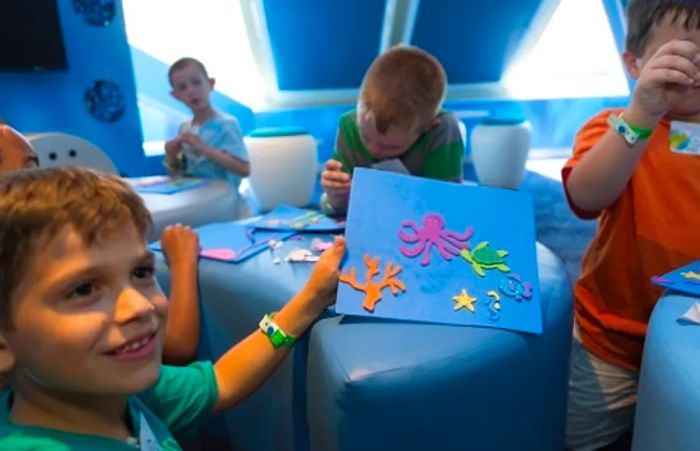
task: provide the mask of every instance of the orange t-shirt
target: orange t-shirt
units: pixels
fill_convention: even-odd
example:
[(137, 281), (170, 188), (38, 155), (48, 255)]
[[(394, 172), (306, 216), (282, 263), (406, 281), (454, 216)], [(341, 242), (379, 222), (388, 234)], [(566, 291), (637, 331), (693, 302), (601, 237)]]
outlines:
[[(639, 370), (648, 321), (653, 308), (662, 292), (662, 288), (652, 285), (650, 278), (688, 264), (700, 257), (700, 156), (678, 154), (671, 151), (669, 145), (670, 121), (664, 119), (656, 128), (627, 186), (613, 205), (599, 212), (580, 211), (569, 201), (570, 206), (578, 216), (589, 219), (599, 217), (598, 229), (583, 258), (581, 275), (575, 286), (575, 315), (584, 345), (590, 352), (607, 361), (634, 370)], [(572, 156), (562, 170), (565, 191), (568, 177), (572, 169), (608, 130), (607, 119), (611, 113), (618, 114), (620, 110), (606, 110), (594, 117), (580, 130), (576, 138)]]

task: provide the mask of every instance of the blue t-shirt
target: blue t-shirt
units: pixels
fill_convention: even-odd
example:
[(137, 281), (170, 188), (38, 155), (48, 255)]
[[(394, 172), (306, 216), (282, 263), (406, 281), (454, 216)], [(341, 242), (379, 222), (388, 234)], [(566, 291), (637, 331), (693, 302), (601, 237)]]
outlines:
[[(127, 401), (131, 429), (136, 437), (140, 437), (144, 443), (128, 442), (100, 436), (73, 433), (40, 427), (16, 425), (9, 421), (13, 390), (8, 390), (0, 396), (0, 450), (32, 451), (37, 450), (48, 451), (137, 450), (150, 450), (171, 451), (182, 450), (172, 435), (189, 435), (196, 431), (212, 411), (218, 399), (218, 390), (212, 362), (196, 362), (186, 367), (162, 366), (160, 377), (154, 385), (143, 393), (129, 397)], [(142, 429), (141, 424), (147, 425)]]
[[(179, 134), (189, 130), (195, 132), (203, 142), (213, 148), (234, 156), (248, 162), (248, 157), (239, 123), (235, 118), (217, 111), (216, 114), (199, 126), (193, 126), (191, 120), (187, 120), (180, 125)], [(185, 175), (196, 177), (220, 179), (229, 181), (237, 190), (241, 181), (241, 177), (231, 172), (202, 155), (197, 155), (185, 148), (186, 165), (185, 170)]]

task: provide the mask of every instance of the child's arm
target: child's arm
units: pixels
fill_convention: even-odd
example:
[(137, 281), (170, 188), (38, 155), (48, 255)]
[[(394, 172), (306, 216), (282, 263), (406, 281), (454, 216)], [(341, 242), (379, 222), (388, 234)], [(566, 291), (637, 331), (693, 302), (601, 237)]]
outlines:
[(214, 148), (203, 142), (199, 136), (190, 132), (186, 132), (181, 135), (181, 139), (185, 142), (189, 144), (198, 152), (230, 172), (232, 172), (242, 177), (247, 177), (250, 173), (250, 166), (249, 162), (221, 150)]
[[(273, 347), (268, 337), (261, 330), (257, 330), (231, 349), (215, 363), (215, 369), (219, 398), (214, 410), (218, 411), (231, 407), (244, 399), (262, 384), (273, 372), (283, 360), (290, 350), (288, 346)], [(296, 337), (300, 336), (325, 309), (329, 305), (334, 302), (340, 263), (345, 252), (345, 242), (343, 238), (337, 237), (333, 247), (325, 252), (316, 264), (310, 277), (305, 286), (274, 316), (274, 320), (283, 331)]]
[(342, 164), (339, 160), (330, 159), (326, 164), (321, 176), (321, 185), (324, 191), (324, 201), (328, 203), (330, 208), (328, 208), (329, 212), (342, 213), (346, 211), (348, 205), (351, 182), (351, 176), (342, 170)]
[(199, 250), (199, 239), (197, 233), (188, 227), (177, 224), (166, 227), (161, 238), (161, 246), (170, 266), (171, 288), (163, 354), (164, 363), (175, 364), (187, 364), (195, 359), (198, 346), (200, 324), (197, 285), (197, 262)]
[[(697, 66), (700, 57), (698, 47), (688, 41), (673, 40), (661, 46), (639, 71), (636, 86), (630, 103), (624, 112), (624, 119), (631, 125), (646, 129), (653, 129), (674, 104), (689, 92), (700, 79), (700, 73)], [(641, 140), (631, 147), (613, 130), (608, 130), (596, 145), (591, 148), (577, 165), (572, 169), (566, 182), (571, 201), (578, 208), (585, 211), (598, 211), (612, 205), (622, 192), (632, 175), (646, 147), (647, 141)]]

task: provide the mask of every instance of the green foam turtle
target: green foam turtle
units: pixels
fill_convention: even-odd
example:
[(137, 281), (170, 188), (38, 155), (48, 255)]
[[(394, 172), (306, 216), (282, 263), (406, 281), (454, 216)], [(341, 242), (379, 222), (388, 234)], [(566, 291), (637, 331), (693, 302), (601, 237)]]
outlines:
[(489, 247), (489, 241), (482, 241), (475, 246), (471, 251), (467, 249), (461, 249), (460, 256), (470, 263), (475, 273), (482, 277), (486, 276), (484, 270), (491, 269), (496, 269), (503, 272), (509, 272), (510, 268), (505, 263), (505, 258), (508, 252), (504, 250), (495, 250)]

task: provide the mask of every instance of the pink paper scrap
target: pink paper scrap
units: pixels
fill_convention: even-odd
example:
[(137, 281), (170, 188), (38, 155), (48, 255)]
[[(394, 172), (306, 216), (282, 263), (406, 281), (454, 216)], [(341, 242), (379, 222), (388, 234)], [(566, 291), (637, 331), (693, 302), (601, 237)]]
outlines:
[(208, 249), (204, 249), (199, 252), (201, 256), (219, 260), (232, 260), (236, 257), (237, 253), (233, 250), (229, 248), (212, 248)]

